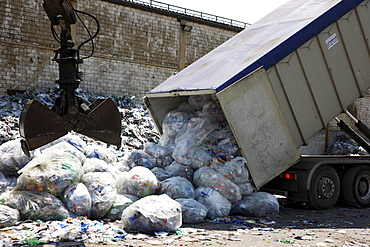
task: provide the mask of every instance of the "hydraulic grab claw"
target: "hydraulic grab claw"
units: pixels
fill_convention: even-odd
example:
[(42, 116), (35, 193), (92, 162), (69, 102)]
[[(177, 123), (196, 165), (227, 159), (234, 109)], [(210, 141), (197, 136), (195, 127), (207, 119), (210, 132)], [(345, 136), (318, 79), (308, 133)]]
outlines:
[[(121, 116), (115, 104), (111, 98), (102, 98), (95, 101), (89, 106), (82, 102), (81, 98), (77, 97), (75, 91), (78, 87), (81, 80), (81, 74), (78, 70), (78, 65), (84, 61), (79, 58), (79, 48), (85, 43), (96, 37), (98, 31), (87, 41), (81, 44), (77, 49), (73, 49), (74, 44), (72, 38), (70, 25), (75, 24), (76, 20), (75, 11), (68, 0), (44, 0), (44, 8), (52, 24), (60, 26), (61, 34), (58, 40), (61, 46), (60, 49), (56, 50), (54, 60), (59, 64), (59, 79), (55, 82), (59, 84), (59, 96), (56, 100), (52, 110), (35, 100), (30, 100), (26, 105), (22, 112), (20, 119), (20, 134), (22, 138), (22, 148), (26, 155), (30, 155), (29, 151), (33, 150), (61, 137), (70, 131), (74, 131), (111, 145), (115, 145), (119, 148), (121, 144)], [(97, 21), (94, 16), (88, 15), (94, 18), (99, 26)]]

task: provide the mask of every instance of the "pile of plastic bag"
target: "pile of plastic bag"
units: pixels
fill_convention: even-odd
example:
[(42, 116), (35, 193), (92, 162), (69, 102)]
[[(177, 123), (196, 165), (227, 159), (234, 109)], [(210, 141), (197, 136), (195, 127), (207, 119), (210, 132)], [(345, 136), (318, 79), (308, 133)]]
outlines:
[[(137, 102), (134, 96), (120, 96), (112, 95), (90, 94), (79, 88), (76, 91), (76, 95), (87, 105), (102, 97), (110, 97), (116, 104), (122, 116), (122, 146), (115, 155), (122, 155), (130, 151), (143, 148), (144, 143), (149, 141), (156, 142), (159, 140), (159, 135), (155, 130), (154, 125), (147, 111), (143, 105)], [(19, 118), (24, 107), (28, 100), (35, 99), (39, 101), (46, 106), (50, 108), (53, 106), (55, 100), (58, 96), (58, 91), (56, 87), (51, 89), (20, 92), (14, 95), (0, 95), (0, 144), (12, 140), (19, 138)], [(93, 142), (93, 140), (84, 136), (80, 137), (86, 142)]]
[[(151, 190), (151, 193), (165, 194), (179, 202), (182, 207), (183, 221), (187, 223), (196, 223), (207, 219), (213, 219), (227, 216), (231, 214), (239, 214), (249, 216), (263, 216), (273, 213), (278, 213), (279, 205), (275, 197), (267, 193), (255, 192), (252, 184), (249, 179), (249, 172), (247, 168), (247, 160), (241, 156), (240, 151), (222, 110), (212, 95), (189, 96), (187, 103), (183, 103), (176, 109), (171, 111), (166, 114), (162, 125), (163, 133), (158, 143), (146, 142), (143, 150), (131, 152), (124, 157), (127, 166), (133, 170), (140, 166), (142, 170), (141, 174), (142, 178), (140, 185), (147, 184), (146, 188)], [(160, 180), (160, 189), (152, 186), (157, 184), (156, 180)], [(137, 185), (132, 184), (129, 188), (138, 188)], [(151, 176), (153, 180), (147, 180)], [(145, 190), (141, 187), (141, 191)]]
[(335, 141), (328, 149), (326, 153), (326, 154), (337, 155), (369, 155), (366, 150), (359, 145), (350, 137), (345, 133), (340, 133), (336, 135)]
[[(255, 192), (249, 177), (246, 160), (240, 153), (230, 128), (217, 102), (210, 96), (190, 96), (188, 102), (181, 104), (179, 108), (166, 114), (163, 124), (163, 135), (157, 139), (155, 132), (148, 138), (140, 131), (154, 128), (145, 113), (136, 109), (130, 117), (123, 114), (130, 121), (123, 121), (123, 135), (136, 136), (138, 145), (129, 145), (128, 139), (123, 138), (122, 149), (107, 148), (102, 144), (80, 135), (72, 133), (31, 152), (31, 158), (22, 153), (19, 138), (5, 142), (0, 147), (0, 227), (10, 226), (19, 221), (29, 220), (64, 220), (70, 217), (86, 217), (93, 220), (102, 219), (123, 222), (125, 231), (150, 233), (165, 231), (175, 231), (184, 223), (195, 223), (235, 214), (250, 216), (262, 216), (279, 211), (279, 205), (275, 197), (267, 193)], [(122, 114), (133, 110), (121, 110)]]

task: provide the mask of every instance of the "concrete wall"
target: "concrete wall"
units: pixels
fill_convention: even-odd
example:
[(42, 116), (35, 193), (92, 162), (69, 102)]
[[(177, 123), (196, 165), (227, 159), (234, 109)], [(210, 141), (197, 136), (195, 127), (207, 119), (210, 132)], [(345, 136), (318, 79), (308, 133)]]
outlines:
[[(226, 26), (222, 27), (209, 25), (196, 21), (186, 20), (187, 24), (193, 27), (190, 32), (182, 31), (180, 23), (181, 15), (168, 15), (147, 9), (141, 9), (114, 3), (116, 1), (88, 0), (77, 0), (76, 9), (89, 13), (97, 17), (100, 23), (100, 33), (94, 41), (95, 47), (94, 56), (85, 60), (80, 69), (84, 74), (84, 82), (79, 86), (89, 92), (119, 95), (133, 95), (140, 98), (151, 89), (179, 70), (181, 66), (188, 65), (207, 53), (236, 34), (239, 30)], [(59, 78), (57, 63), (51, 60), (54, 55), (54, 50), (59, 48), (59, 43), (53, 39), (50, 29), (50, 22), (42, 6), (43, 0), (1, 0), (0, 8), (0, 94), (5, 94), (9, 90), (31, 90), (54, 87), (55, 80)], [(82, 26), (80, 22), (76, 26), (77, 32), (76, 41), (77, 45), (88, 37)], [(96, 26), (92, 18), (79, 14), (92, 33), (96, 32)], [(90, 52), (90, 45), (85, 45), (81, 51), (81, 56), (87, 56)]]

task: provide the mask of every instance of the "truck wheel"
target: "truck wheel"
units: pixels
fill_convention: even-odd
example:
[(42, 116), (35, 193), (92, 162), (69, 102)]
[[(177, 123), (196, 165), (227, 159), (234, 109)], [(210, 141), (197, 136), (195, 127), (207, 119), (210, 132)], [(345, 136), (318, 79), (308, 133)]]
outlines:
[(342, 195), (344, 200), (348, 205), (356, 207), (366, 207), (370, 206), (370, 167), (364, 166), (357, 166), (352, 168), (345, 172), (342, 182)]
[(338, 175), (335, 169), (327, 165), (323, 165), (316, 170), (313, 175), (311, 180), (310, 187), (308, 194), (309, 205), (314, 208), (319, 209), (328, 209), (333, 207), (337, 201), (339, 197), (340, 191), (340, 180)]

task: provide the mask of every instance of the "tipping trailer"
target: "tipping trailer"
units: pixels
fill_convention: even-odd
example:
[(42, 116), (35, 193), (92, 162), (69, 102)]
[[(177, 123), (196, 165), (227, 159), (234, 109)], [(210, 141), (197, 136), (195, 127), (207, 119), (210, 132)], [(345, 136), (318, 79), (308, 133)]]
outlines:
[(214, 94), (222, 108), (243, 155), (247, 160), (250, 176), (257, 190), (273, 189), (286, 195), (288, 200), (306, 203), (315, 208), (332, 208), (341, 196), (350, 205), (364, 207), (370, 206), (370, 156), (344, 156), (300, 155), (297, 148), (307, 144), (308, 139), (321, 130), (336, 116), (341, 113), (356, 99), (363, 96), (365, 92), (370, 86), (370, 0), (291, 0), (248, 28), (244, 30), (147, 93), (144, 100), (159, 132), (162, 133), (162, 123), (166, 113), (175, 109), (191, 95)]

